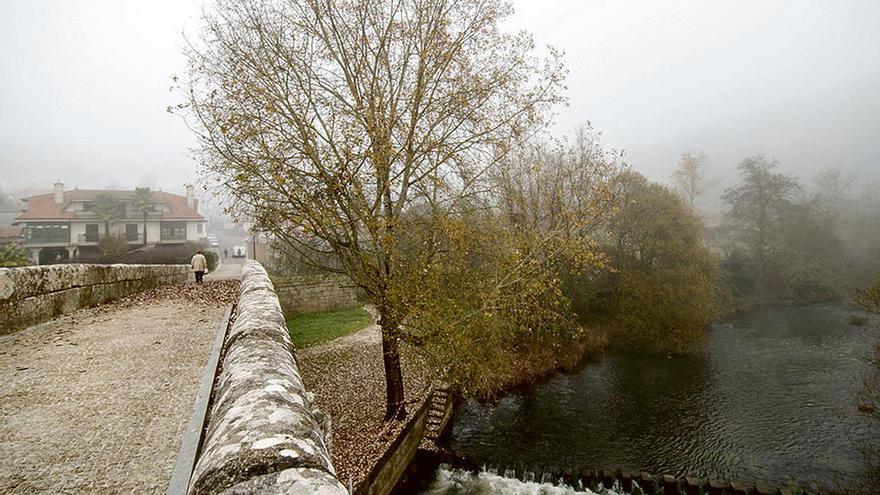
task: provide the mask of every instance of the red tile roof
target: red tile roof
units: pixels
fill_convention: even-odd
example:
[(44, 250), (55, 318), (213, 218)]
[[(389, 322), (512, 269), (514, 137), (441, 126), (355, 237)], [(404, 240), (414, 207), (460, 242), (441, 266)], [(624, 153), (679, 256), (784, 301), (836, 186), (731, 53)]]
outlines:
[(68, 219), (74, 218), (74, 211), (64, 211), (64, 207), (68, 200), (67, 197), (68, 193), (65, 191), (65, 200), (64, 204), (59, 204), (55, 203), (53, 193), (34, 196), (27, 198), (27, 210), (17, 217), (15, 221), (28, 220)]
[[(27, 202), (27, 210), (17, 217), (15, 222), (31, 220), (66, 220), (75, 218), (75, 212), (63, 209), (72, 201), (85, 201), (94, 199), (98, 194), (106, 192), (110, 193), (118, 200), (130, 200), (135, 191), (91, 190), (74, 189), (64, 192), (64, 204), (55, 203), (53, 193), (37, 195), (26, 198)], [(164, 203), (164, 209), (161, 219), (183, 219), (204, 220), (203, 216), (194, 209), (187, 206), (185, 196), (154, 190), (151, 194), (153, 201)]]
[[(185, 197), (179, 195), (167, 193), (160, 193), (164, 195), (165, 205), (169, 211), (163, 213), (163, 218), (172, 219), (192, 219), (196, 220), (205, 218), (196, 211), (196, 210), (187, 206)], [(195, 206), (198, 206), (197, 201)]]

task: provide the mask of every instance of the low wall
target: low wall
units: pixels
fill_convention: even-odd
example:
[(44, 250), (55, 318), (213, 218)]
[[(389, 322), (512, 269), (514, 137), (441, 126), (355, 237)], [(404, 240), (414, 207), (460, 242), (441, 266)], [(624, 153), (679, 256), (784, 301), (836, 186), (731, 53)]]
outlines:
[(289, 277), (278, 280), (276, 291), (284, 312), (288, 314), (322, 311), (353, 307), (358, 306), (357, 292), (350, 279), (341, 275), (330, 274), (326, 275)]
[(224, 356), (214, 390), (214, 398), (208, 414), (207, 427), (200, 454), (191, 478), (188, 493), (192, 495), (234, 494), (241, 495), (286, 493), (340, 495), (349, 493), (335, 477), (329, 449), (330, 430), (328, 418), (312, 406), (313, 397), (305, 389), (292, 353), (293, 347), (287, 331), (283, 314), (271, 281), (262, 266), (253, 260), (243, 265), (240, 295), (235, 320), (227, 336)]
[(453, 403), (447, 385), (436, 385), (420, 408), (404, 427), (392, 444), (366, 477), (354, 490), (355, 495), (386, 495), (391, 493), (414, 459), (423, 440), (430, 439), (436, 439), (445, 429), (452, 415)]
[(0, 335), (7, 334), (79, 309), (90, 306), (162, 285), (186, 282), (190, 272), (188, 265), (130, 265), (124, 264), (102, 265), (80, 264), (63, 264), (14, 268), (0, 268)]

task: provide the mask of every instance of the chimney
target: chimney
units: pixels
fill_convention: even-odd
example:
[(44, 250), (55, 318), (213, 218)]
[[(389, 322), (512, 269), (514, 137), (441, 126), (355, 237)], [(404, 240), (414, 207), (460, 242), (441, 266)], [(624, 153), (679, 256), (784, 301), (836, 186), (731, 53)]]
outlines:
[(64, 204), (64, 185), (59, 179), (54, 185), (54, 202), (57, 204)]
[(190, 184), (186, 184), (186, 203), (189, 208), (195, 209), (196, 207), (195, 199), (194, 194), (194, 187)]

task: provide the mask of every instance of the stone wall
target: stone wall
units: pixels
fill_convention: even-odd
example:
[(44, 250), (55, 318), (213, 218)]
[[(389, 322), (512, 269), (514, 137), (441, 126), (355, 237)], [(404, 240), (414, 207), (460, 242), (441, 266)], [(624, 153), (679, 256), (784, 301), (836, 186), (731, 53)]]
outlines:
[(0, 268), (0, 335), (7, 334), (79, 309), (162, 285), (186, 282), (190, 273), (188, 265), (135, 265), (117, 264), (109, 265), (64, 264), (58, 265), (35, 266), (16, 268)]
[(392, 492), (406, 472), (419, 450), (420, 445), (427, 439), (434, 440), (444, 431), (452, 415), (453, 403), (447, 384), (436, 384), (421, 407), (407, 423), (382, 457), (373, 467), (366, 477), (354, 490), (354, 495), (387, 495)]
[(286, 314), (303, 313), (348, 308), (358, 306), (357, 292), (350, 279), (341, 275), (330, 274), (315, 276), (301, 276), (279, 279), (276, 289), (283, 310)]
[(335, 476), (329, 449), (330, 430), (328, 418), (312, 406), (313, 397), (305, 389), (299, 373), (282, 311), (271, 281), (260, 263), (250, 260), (243, 265), (240, 297), (235, 320), (227, 336), (224, 356), (214, 390), (214, 398), (208, 414), (207, 427), (199, 458), (192, 475), (188, 493), (192, 495), (237, 494), (313, 494), (340, 495), (348, 493)]

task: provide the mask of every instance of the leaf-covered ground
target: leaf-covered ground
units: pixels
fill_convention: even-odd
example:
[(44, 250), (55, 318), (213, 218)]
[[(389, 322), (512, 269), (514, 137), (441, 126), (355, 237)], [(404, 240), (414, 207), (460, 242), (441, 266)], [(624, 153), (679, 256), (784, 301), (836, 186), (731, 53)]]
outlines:
[[(405, 421), (384, 423), (385, 388), (380, 333), (377, 325), (371, 325), (357, 333), (298, 351), (297, 360), (306, 387), (315, 394), (318, 407), (332, 417), (332, 456), (337, 475), (344, 485), (357, 486), (389, 446)], [(410, 349), (402, 345), (404, 379), (405, 383), (408, 418), (417, 410), (427, 396), (432, 374), (422, 360)]]

